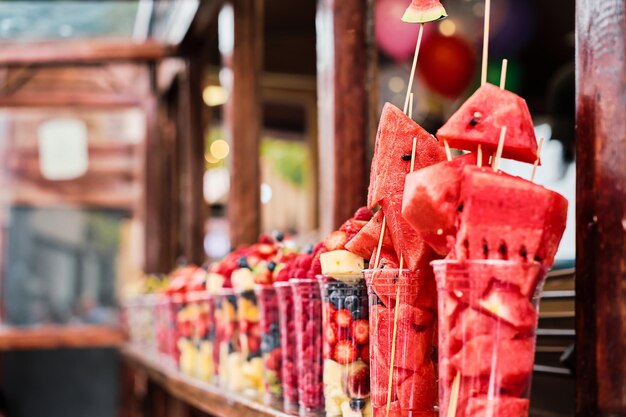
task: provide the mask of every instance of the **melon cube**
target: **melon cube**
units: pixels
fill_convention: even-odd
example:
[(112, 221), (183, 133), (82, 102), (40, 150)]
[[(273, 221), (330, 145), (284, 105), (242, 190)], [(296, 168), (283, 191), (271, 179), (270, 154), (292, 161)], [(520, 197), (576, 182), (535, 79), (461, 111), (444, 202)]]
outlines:
[[(494, 284), (483, 298), (477, 300), (477, 308), (494, 316), (498, 322), (503, 322), (503, 324), (498, 324), (498, 329), (504, 332), (508, 329), (504, 325), (508, 324), (514, 327), (516, 331), (520, 333), (533, 334), (537, 323), (538, 313), (529, 300), (516, 289), (509, 287), (501, 287)], [(503, 334), (510, 335), (510, 331)]]
[[(345, 244), (345, 249), (364, 258), (369, 258), (373, 251), (377, 250), (382, 227), (383, 213), (380, 209), (361, 230), (349, 241)], [(383, 239), (383, 247), (390, 248), (394, 248), (387, 227)]]
[(505, 396), (501, 396), (493, 398), (489, 398), (486, 396), (479, 396), (481, 397), (470, 398), (467, 407), (467, 417), (484, 417), (488, 416), (507, 417), (527, 417), (529, 410), (529, 400)]
[(402, 409), (412, 410), (416, 412), (425, 412), (432, 411), (437, 403), (438, 395), (438, 389), (436, 379), (435, 368), (433, 362), (428, 362), (418, 369), (400, 385), (397, 393), (399, 402)]

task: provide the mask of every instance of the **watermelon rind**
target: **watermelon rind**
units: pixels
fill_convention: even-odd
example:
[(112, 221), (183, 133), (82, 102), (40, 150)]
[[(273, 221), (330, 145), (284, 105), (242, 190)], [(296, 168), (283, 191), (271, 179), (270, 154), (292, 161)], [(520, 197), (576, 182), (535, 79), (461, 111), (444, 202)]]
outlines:
[(428, 7), (417, 7), (415, 0), (406, 10), (401, 19), (403, 22), (412, 23), (426, 23), (443, 19), (448, 16), (444, 6), (438, 1), (427, 1), (421, 3), (427, 3)]

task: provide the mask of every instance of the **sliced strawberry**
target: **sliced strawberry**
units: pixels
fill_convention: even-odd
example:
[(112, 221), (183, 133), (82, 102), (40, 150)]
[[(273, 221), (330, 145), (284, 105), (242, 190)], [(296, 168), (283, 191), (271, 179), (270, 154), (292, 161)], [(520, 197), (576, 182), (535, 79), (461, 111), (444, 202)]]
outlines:
[(365, 363), (360, 361), (356, 361), (348, 368), (348, 372), (346, 380), (346, 391), (351, 398), (367, 398), (370, 393), (370, 375), (369, 366)]
[(356, 343), (361, 345), (368, 343), (369, 339), (369, 325), (368, 320), (359, 319), (361, 320), (356, 320), (352, 323), (351, 330), (351, 334), (353, 339)]
[(361, 347), (360, 354), (361, 359), (366, 363), (369, 363), (370, 357), (370, 350), (369, 344), (368, 344)]
[(359, 353), (357, 347), (353, 342), (346, 340), (340, 340), (336, 345), (333, 351), (333, 356), (334, 360), (340, 364), (345, 365), (352, 363), (356, 360)]
[(360, 207), (355, 213), (353, 219), (358, 220), (369, 221), (373, 216), (373, 212), (369, 209), (366, 207)]
[(337, 335), (332, 325), (327, 325), (324, 331), (324, 338), (327, 343), (331, 346), (334, 346), (337, 342)]
[(348, 238), (346, 232), (340, 231), (334, 231), (327, 237), (324, 243), (325, 244), (325, 248), (329, 251), (339, 250), (344, 249), (345, 245), (348, 241)]
[(345, 309), (341, 309), (336, 312), (335, 316), (335, 320), (339, 327), (346, 328), (350, 327), (352, 321), (352, 317), (351, 312)]

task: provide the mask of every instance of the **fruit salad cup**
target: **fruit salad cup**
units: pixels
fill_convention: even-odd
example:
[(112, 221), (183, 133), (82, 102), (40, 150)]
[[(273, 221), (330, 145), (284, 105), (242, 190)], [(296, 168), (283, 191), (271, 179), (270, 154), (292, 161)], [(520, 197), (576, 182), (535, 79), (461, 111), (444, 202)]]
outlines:
[(181, 372), (190, 376), (195, 376), (195, 368), (197, 360), (197, 349), (193, 336), (193, 323), (195, 322), (197, 314), (197, 306), (187, 300), (188, 293), (183, 294), (172, 294), (172, 299), (173, 307), (176, 313), (176, 320), (177, 350), (179, 354), (178, 362)]
[(226, 288), (221, 290), (214, 296), (215, 302), (216, 346), (218, 353), (218, 359), (216, 368), (216, 372), (218, 376), (218, 385), (223, 388), (236, 392), (243, 388), (243, 382), (241, 373), (242, 367), (242, 356), (239, 335), (239, 329), (237, 317), (237, 298), (233, 289)]
[(306, 278), (292, 278), (290, 282), (292, 286), (294, 297), (296, 344), (298, 367), (299, 413), (301, 417), (318, 416), (323, 415), (324, 411), (322, 336), (322, 313), (320, 289), (317, 280)]
[(265, 392), (264, 400), (266, 404), (276, 406), (282, 405), (281, 365), (282, 361), (280, 338), (279, 314), (277, 293), (275, 289), (272, 285), (265, 285), (257, 284), (254, 288), (261, 313), (260, 321), (262, 338), (261, 347), (264, 368), (263, 373), (264, 388)]
[(213, 345), (215, 336), (213, 301), (211, 294), (205, 291), (191, 292), (187, 295), (189, 312), (192, 323), (192, 338), (194, 347), (196, 351), (196, 361), (193, 367), (193, 375), (206, 382), (211, 382), (214, 375)]
[(156, 327), (154, 310), (155, 306), (155, 296), (151, 294), (147, 294), (134, 297), (126, 302), (124, 308), (124, 314), (128, 333), (132, 344), (151, 353), (156, 352), (156, 337), (155, 333)]
[(436, 417), (437, 393), (436, 366), (434, 362), (437, 295), (435, 281), (431, 271), (410, 272), (406, 270), (390, 269), (364, 270), (368, 286), (370, 323), (371, 329), (370, 335), (371, 395), (374, 416), (379, 417), (391, 416), (395, 417), (406, 416)]
[(295, 325), (295, 315), (293, 291), (290, 282), (277, 282), (273, 284), (277, 294), (279, 313), (279, 325), (281, 360), (281, 371), (283, 399), (283, 408), (287, 413), (294, 414), (298, 413), (299, 407), (298, 385), (299, 365), (297, 355), (297, 347)]
[(263, 382), (263, 361), (261, 351), (261, 341), (260, 312), (256, 296), (253, 289), (246, 289), (237, 292), (237, 311), (242, 362), (241, 372), (242, 382), (242, 392), (248, 396), (258, 398), (263, 392), (264, 387)]
[(326, 417), (372, 417), (372, 410), (369, 398), (370, 391), (368, 299), (366, 285), (362, 274), (337, 277), (317, 276), (320, 284), (323, 304), (323, 337), (324, 371), (323, 375)]
[(172, 365), (176, 366), (179, 356), (177, 344), (176, 315), (174, 304), (168, 295), (164, 294), (158, 294), (154, 305), (155, 311), (155, 333), (158, 353), (163, 357), (165, 361)]
[(439, 295), (439, 394), (441, 415), (445, 416), (451, 413), (457, 417), (510, 416), (523, 417), (528, 415), (530, 386), (533, 368), (539, 299), (546, 271), (541, 265), (497, 260), (435, 261), (433, 265), (437, 279)]

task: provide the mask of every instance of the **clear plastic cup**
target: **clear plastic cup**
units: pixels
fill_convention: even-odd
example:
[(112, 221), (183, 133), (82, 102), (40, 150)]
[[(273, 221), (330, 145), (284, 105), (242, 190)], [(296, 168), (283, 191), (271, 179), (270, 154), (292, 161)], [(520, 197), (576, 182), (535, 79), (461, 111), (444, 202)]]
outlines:
[(213, 345), (215, 334), (213, 303), (212, 297), (210, 293), (205, 291), (192, 292), (187, 294), (187, 301), (188, 315), (192, 325), (192, 337), (193, 347), (195, 351), (195, 360), (193, 367), (192, 375), (201, 380), (208, 382), (213, 381), (214, 371)]
[(290, 282), (292, 286), (294, 297), (295, 321), (297, 354), (299, 367), (298, 372), (299, 414), (302, 417), (322, 416), (324, 411), (322, 340), (322, 314), (320, 289), (318, 283), (315, 279), (303, 278), (292, 278)]
[(368, 298), (366, 284), (361, 274), (335, 278), (321, 275), (317, 277), (321, 287), (323, 316), (324, 389), (326, 417), (345, 417), (357, 414), (363, 417), (372, 417), (372, 410), (370, 400), (369, 325)]
[(261, 349), (263, 360), (264, 402), (269, 405), (278, 406), (282, 405), (283, 398), (282, 395), (281, 372), (282, 356), (280, 338), (279, 311), (277, 294), (275, 288), (271, 285), (255, 285), (254, 289), (256, 294), (261, 314), (260, 324), (261, 328)]
[(193, 325), (197, 311), (195, 304), (188, 301), (188, 294), (175, 294), (171, 296), (176, 316), (176, 344), (178, 355), (178, 365), (182, 373), (191, 376), (195, 376), (195, 368), (197, 360), (197, 348), (193, 337), (194, 333)]
[(242, 357), (239, 334), (239, 329), (237, 315), (237, 298), (233, 289), (222, 289), (215, 296), (216, 343), (218, 352), (218, 361), (216, 366), (218, 377), (218, 385), (223, 388), (235, 392), (239, 392), (243, 388), (242, 367)]
[(263, 363), (261, 347), (260, 311), (256, 295), (253, 289), (247, 289), (245, 290), (237, 290), (237, 311), (242, 359), (241, 375), (242, 377), (242, 392), (246, 395), (253, 398), (260, 398), (264, 390), (263, 377)]
[(283, 399), (283, 408), (287, 413), (296, 414), (299, 410), (298, 384), (299, 366), (297, 354), (297, 348), (295, 322), (295, 315), (293, 291), (290, 282), (277, 282), (273, 284), (277, 294), (279, 312), (280, 338), (280, 347), (282, 355), (281, 360), (281, 372)]
[(176, 323), (176, 311), (175, 304), (171, 298), (165, 294), (159, 294), (155, 302), (155, 331), (157, 343), (157, 349), (159, 354), (165, 362), (173, 366), (177, 366), (179, 357), (177, 343), (178, 337)]
[(435, 355), (437, 292), (434, 278), (431, 270), (413, 272), (395, 269), (364, 270), (368, 287), (370, 324), (370, 346), (371, 398), (374, 416), (411, 416), (432, 417), (436, 416), (437, 396), (437, 383), (436, 366), (433, 359)]
[(469, 260), (465, 261), (436, 261), (432, 263), (437, 279), (439, 298), (439, 394), (441, 416), (449, 415), (449, 409), (455, 417), (527, 416), (529, 409), (529, 397), (535, 350), (535, 339), (538, 317), (538, 304), (545, 277), (545, 268), (539, 264), (525, 264), (517, 262), (492, 260)]

